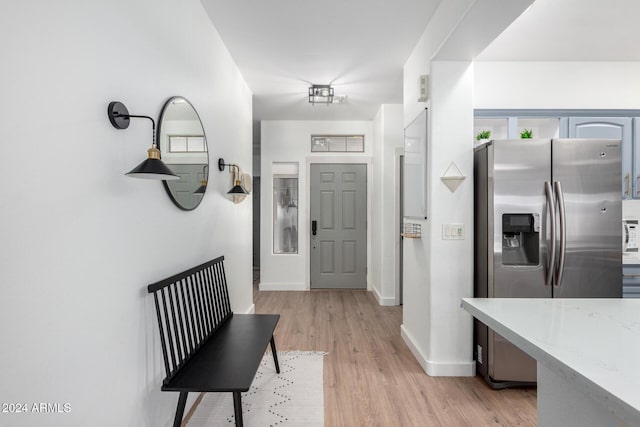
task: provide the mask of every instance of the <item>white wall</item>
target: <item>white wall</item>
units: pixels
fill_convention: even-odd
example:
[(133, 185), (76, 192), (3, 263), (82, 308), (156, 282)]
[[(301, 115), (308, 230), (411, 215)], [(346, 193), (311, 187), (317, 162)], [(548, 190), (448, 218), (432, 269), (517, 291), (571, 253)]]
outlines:
[(397, 267), (399, 222), (398, 204), (396, 202), (396, 196), (399, 189), (399, 172), (395, 154), (396, 148), (403, 148), (403, 106), (399, 104), (383, 104), (373, 120), (373, 133), (374, 137), (373, 152), (374, 156), (373, 169), (373, 196), (372, 224), (373, 228), (372, 255), (371, 286), (376, 298), (381, 305), (395, 305), (399, 304)]
[[(424, 221), (412, 219), (407, 221), (421, 224), (422, 230), (422, 239), (404, 239), (404, 313), (402, 329), (403, 337), (427, 373), (436, 376), (462, 376), (475, 374), (471, 353), (472, 339), (472, 319), (459, 309), (460, 298), (472, 296), (473, 222), (472, 101), (473, 67), (469, 62), (456, 62), (434, 61), (431, 65), (431, 105), (428, 123), (428, 219)], [(467, 178), (454, 194), (440, 180), (452, 161)], [(442, 240), (442, 225), (451, 223), (464, 224), (465, 240)]]
[[(413, 353), (429, 375), (474, 375), (474, 365), (472, 358), (472, 318), (459, 310), (460, 298), (473, 295), (473, 113), (474, 69), (472, 60), (496, 35), (501, 33), (532, 1), (528, 0), (510, 1), (508, 7), (504, 7), (504, 2), (491, 0), (453, 0), (441, 3), (404, 67), (404, 125), (408, 125), (425, 107), (429, 109), (428, 128), (428, 220), (422, 221), (410, 220), (422, 226), (422, 239), (404, 239), (404, 302), (402, 334)], [(440, 179), (453, 161), (467, 178), (455, 193), (451, 193)], [(442, 240), (442, 228), (443, 224), (464, 224), (465, 240)], [(418, 93), (417, 86), (418, 76), (429, 75), (429, 99), (425, 102), (417, 102)]]
[(640, 62), (476, 62), (474, 82), (474, 108), (492, 108), (507, 109), (511, 108), (604, 109), (640, 109)]
[(158, 117), (165, 99), (178, 94), (192, 101), (204, 123), (212, 163), (220, 156), (251, 171), (251, 93), (198, 0), (174, 2), (144, 0), (100, 2), (57, 1), (13, 2), (0, 13), (3, 95), (0, 105), (3, 163), (0, 169), (1, 236), (0, 257), (0, 340), (0, 402), (70, 403), (70, 414), (0, 414), (0, 424), (15, 426), (171, 426), (178, 394), (160, 392), (163, 370), (152, 301), (145, 285), (224, 253), (233, 309), (242, 313), (252, 308), (251, 265), (251, 201), (235, 205), (223, 196), (229, 185), (228, 176), (213, 168), (205, 199), (195, 212), (183, 212), (172, 204), (161, 183), (127, 178), (123, 174), (143, 160), (152, 138), (148, 120), (133, 119), (128, 130), (114, 130), (105, 114), (109, 101), (122, 100), (132, 113)]
[[(309, 162), (358, 163), (371, 163), (373, 148), (373, 124), (369, 121), (263, 121), (261, 127), (261, 222), (260, 251), (261, 257), (260, 290), (309, 290), (309, 200), (308, 196), (309, 186)], [(298, 237), (299, 254), (273, 254), (273, 183), (272, 162), (299, 162)], [(311, 134), (365, 134), (365, 153), (311, 153)], [(372, 174), (368, 167), (368, 195), (372, 194)], [(369, 243), (372, 237), (372, 231), (370, 226), (367, 231)], [(368, 264), (371, 265), (371, 254), (367, 254)], [(367, 205), (371, 206), (371, 197), (369, 196)]]
[[(459, 310), (460, 297), (472, 296), (472, 220), (473, 207), (472, 156), (472, 110), (473, 69), (468, 61), (456, 62), (432, 61), (432, 58), (474, 2), (459, 0), (441, 3), (434, 16), (404, 67), (404, 125), (409, 124), (426, 106), (429, 110), (428, 127), (428, 217), (427, 221), (409, 220), (422, 226), (422, 239), (404, 239), (404, 298), (402, 336), (427, 374), (437, 376), (452, 375), (461, 376), (474, 374), (471, 349), (472, 341), (472, 319)], [(451, 193), (439, 178), (453, 160), (468, 178), (455, 193)], [(464, 223), (467, 236), (465, 240), (440, 240), (444, 223)], [(429, 74), (429, 99), (425, 103), (417, 101), (418, 95), (417, 84), (419, 75)]]
[(418, 102), (418, 81), (420, 75), (426, 75), (430, 74), (431, 59), (445, 42), (455, 27), (476, 0), (448, 0), (440, 4), (403, 68), (403, 101), (404, 123), (405, 127), (418, 116), (422, 110), (430, 105), (430, 101), (424, 102)]

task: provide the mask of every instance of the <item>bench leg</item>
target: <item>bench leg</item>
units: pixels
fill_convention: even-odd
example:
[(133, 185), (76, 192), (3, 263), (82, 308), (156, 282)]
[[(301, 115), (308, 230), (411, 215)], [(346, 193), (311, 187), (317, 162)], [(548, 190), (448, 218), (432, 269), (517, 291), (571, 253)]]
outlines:
[(180, 392), (180, 394), (176, 411), (173, 427), (181, 427), (184, 411), (185, 409), (188, 392)]
[(234, 409), (235, 417), (235, 421), (236, 427), (243, 427), (242, 407), (241, 402), (241, 392), (233, 392)]
[(273, 335), (272, 336), (270, 342), (272, 353), (273, 356), (276, 369), (276, 371), (279, 375), (280, 371), (277, 355), (275, 343)]

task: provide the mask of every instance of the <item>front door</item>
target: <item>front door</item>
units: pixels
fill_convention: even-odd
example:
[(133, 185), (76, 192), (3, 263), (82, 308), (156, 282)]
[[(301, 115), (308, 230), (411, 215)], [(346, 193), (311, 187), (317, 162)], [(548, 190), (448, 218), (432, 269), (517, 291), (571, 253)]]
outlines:
[(366, 288), (367, 261), (366, 226), (367, 217), (366, 182), (367, 169), (365, 164), (311, 164), (311, 211), (311, 288)]

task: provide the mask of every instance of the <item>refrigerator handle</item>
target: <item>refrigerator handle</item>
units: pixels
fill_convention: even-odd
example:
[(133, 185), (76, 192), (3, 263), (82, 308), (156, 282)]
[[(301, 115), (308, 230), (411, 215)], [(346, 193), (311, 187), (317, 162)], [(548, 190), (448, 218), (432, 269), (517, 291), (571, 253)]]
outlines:
[(562, 285), (565, 262), (566, 248), (566, 215), (564, 197), (561, 184), (559, 181), (554, 181), (554, 188), (558, 202), (558, 208), (560, 216), (560, 250), (555, 283), (557, 287)]
[(629, 232), (629, 228), (626, 222), (623, 221), (623, 232), (624, 236), (623, 245), (623, 253), (626, 252), (627, 248), (628, 248), (629, 238), (630, 237)]
[(552, 187), (550, 181), (545, 181), (544, 184), (547, 202), (547, 210), (550, 220), (550, 248), (549, 263), (545, 281), (545, 285), (551, 285), (553, 278), (555, 268), (556, 252), (556, 211), (554, 197)]

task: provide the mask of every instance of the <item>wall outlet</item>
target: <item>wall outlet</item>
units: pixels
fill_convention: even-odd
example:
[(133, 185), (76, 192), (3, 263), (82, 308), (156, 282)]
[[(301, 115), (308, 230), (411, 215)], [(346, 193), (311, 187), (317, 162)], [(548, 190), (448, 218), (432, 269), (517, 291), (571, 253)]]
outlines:
[(464, 240), (464, 224), (442, 224), (442, 240)]

